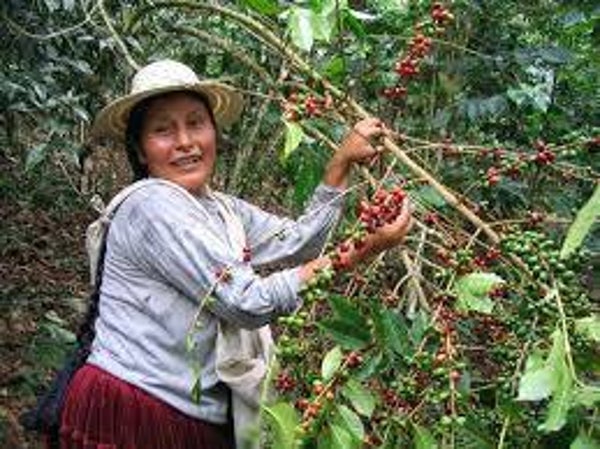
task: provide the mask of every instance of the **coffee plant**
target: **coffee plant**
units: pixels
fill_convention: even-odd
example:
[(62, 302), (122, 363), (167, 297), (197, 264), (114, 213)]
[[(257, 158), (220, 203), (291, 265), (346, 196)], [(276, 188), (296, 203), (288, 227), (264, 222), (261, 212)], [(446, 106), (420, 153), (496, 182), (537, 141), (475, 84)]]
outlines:
[[(369, 448), (594, 448), (600, 446), (600, 313), (598, 309), (600, 185), (600, 87), (600, 11), (594, 2), (390, 2), (317, 1), (293, 4), (264, 0), (245, 0), (235, 4), (184, 1), (83, 3), (76, 8), (92, 26), (77, 28), (77, 34), (106, 42), (77, 55), (101, 73), (112, 73), (104, 53), (109, 52), (123, 65), (118, 77), (127, 77), (139, 62), (158, 57), (175, 57), (192, 64), (201, 74), (226, 78), (247, 94), (246, 119), (223, 135), (223, 145), (240, 147), (223, 155), (224, 175), (217, 180), (228, 189), (268, 204), (274, 199), (263, 194), (275, 185), (287, 205), (299, 206), (319, 181), (324, 162), (345, 131), (360, 118), (376, 115), (386, 123), (391, 135), (372, 144), (382, 148), (377, 158), (359, 169), (347, 194), (346, 216), (326, 248), (334, 263), (302, 291), (303, 307), (276, 323), (277, 363), (270, 376), (278, 397), (264, 406), (265, 446), (276, 449)], [(365, 236), (396, 217), (404, 201), (414, 204), (414, 227), (402, 246), (350, 270), (347, 253), (363, 244)], [(82, 107), (93, 114), (94, 101), (88, 98)], [(13, 97), (22, 91), (12, 86)]]

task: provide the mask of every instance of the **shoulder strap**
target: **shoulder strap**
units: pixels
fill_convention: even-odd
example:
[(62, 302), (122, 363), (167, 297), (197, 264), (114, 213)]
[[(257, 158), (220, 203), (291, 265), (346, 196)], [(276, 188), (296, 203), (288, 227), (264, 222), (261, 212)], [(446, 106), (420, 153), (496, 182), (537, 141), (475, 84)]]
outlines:
[(226, 224), (226, 227), (229, 239), (236, 251), (243, 255), (244, 250), (247, 249), (247, 240), (243, 224), (239, 216), (233, 210), (231, 198), (221, 192), (211, 191), (210, 193), (215, 200), (218, 210)]
[(101, 249), (104, 244), (110, 222), (120, 205), (133, 193), (147, 186), (165, 183), (163, 180), (152, 178), (138, 181), (125, 187), (114, 196), (106, 207), (99, 207), (95, 204), (95, 208), (100, 209), (100, 216), (88, 226), (86, 233), (86, 250), (88, 255), (90, 274), (90, 282), (92, 286), (96, 285), (97, 276), (101, 253)]

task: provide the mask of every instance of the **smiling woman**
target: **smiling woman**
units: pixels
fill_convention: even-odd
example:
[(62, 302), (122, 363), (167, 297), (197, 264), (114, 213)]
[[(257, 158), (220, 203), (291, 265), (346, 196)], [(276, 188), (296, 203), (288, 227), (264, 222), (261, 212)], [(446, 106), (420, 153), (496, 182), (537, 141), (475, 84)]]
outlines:
[(216, 156), (216, 126), (206, 100), (202, 97), (183, 92), (176, 92), (156, 98), (151, 98), (140, 104), (131, 114), (142, 114), (140, 122), (143, 123), (139, 139), (141, 149), (139, 154), (140, 162), (146, 165), (149, 173), (152, 176), (169, 180), (195, 193), (202, 193), (208, 183), (214, 167)]
[[(59, 448), (114, 449), (223, 449), (243, 446), (244, 432), (255, 423), (259, 390), (269, 362), (272, 341), (268, 323), (282, 315), (293, 313), (301, 306), (300, 290), (319, 270), (332, 264), (329, 257), (320, 255), (329, 233), (341, 216), (344, 190), (351, 166), (377, 154), (368, 138), (388, 132), (377, 118), (362, 120), (350, 130), (326, 168), (322, 184), (318, 186), (304, 214), (296, 220), (274, 216), (242, 200), (210, 189), (210, 181), (217, 155), (217, 128), (232, 123), (241, 112), (242, 98), (233, 88), (210, 80), (201, 81), (190, 68), (178, 62), (167, 60), (149, 64), (134, 76), (131, 93), (114, 101), (101, 111), (95, 123), (95, 135), (112, 137), (126, 143), (129, 159), (137, 180), (111, 220), (103, 262), (99, 265), (96, 301), (84, 327), (95, 331), (85, 364), (76, 372), (68, 388), (61, 418)], [(348, 251), (349, 267), (401, 242), (410, 227), (410, 208), (406, 201), (399, 217), (368, 236), (363, 246)], [(266, 276), (258, 275), (257, 268), (276, 264), (289, 266)]]

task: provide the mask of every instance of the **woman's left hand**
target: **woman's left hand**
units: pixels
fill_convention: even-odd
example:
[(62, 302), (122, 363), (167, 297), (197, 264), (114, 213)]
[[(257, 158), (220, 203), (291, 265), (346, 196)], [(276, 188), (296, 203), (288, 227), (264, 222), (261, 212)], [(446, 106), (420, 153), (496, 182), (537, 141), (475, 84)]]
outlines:
[(337, 157), (348, 164), (365, 162), (373, 158), (379, 152), (377, 147), (371, 140), (389, 135), (389, 131), (381, 120), (377, 118), (371, 117), (357, 122), (351, 130), (346, 135), (341, 144), (336, 156)]
[(354, 163), (362, 163), (370, 160), (378, 154), (378, 149), (372, 142), (373, 139), (388, 136), (390, 132), (380, 119), (371, 117), (364, 119), (356, 123), (350, 131), (345, 136), (339, 148), (330, 161), (326, 170), (325, 179), (325, 183), (333, 186), (340, 187), (344, 186), (351, 167)]

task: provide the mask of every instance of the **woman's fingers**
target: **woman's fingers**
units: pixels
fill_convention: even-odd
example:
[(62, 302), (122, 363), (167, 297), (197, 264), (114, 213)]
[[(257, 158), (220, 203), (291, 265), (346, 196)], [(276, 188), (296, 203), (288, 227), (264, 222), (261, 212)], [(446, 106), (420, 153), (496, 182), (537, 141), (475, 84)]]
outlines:
[(374, 137), (389, 134), (389, 130), (380, 119), (373, 117), (359, 121), (352, 129), (356, 132), (368, 141), (372, 137)]

